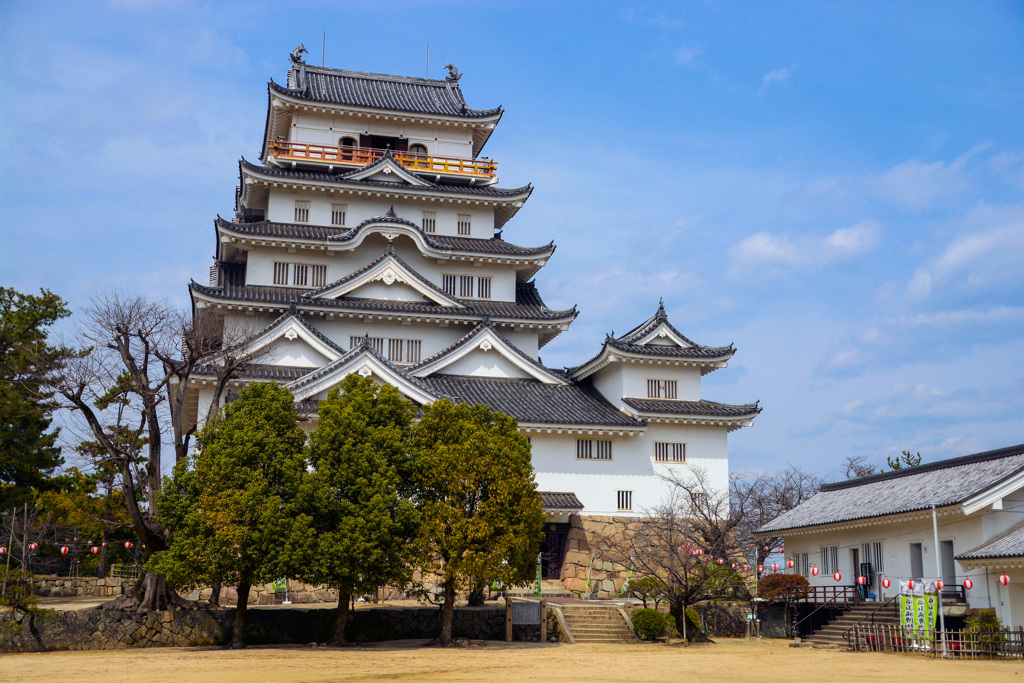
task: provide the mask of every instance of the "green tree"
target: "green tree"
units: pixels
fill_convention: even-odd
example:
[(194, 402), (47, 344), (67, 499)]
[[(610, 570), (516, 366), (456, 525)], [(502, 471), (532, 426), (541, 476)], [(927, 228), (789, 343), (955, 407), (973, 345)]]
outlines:
[(906, 468), (920, 466), (922, 459), (920, 452), (912, 454), (909, 450), (903, 450), (900, 455), (894, 458), (891, 456), (887, 456), (887, 463), (892, 471), (900, 470)]
[(34, 492), (58, 488), (62, 480), (53, 477), (55, 471), (63, 462), (57, 440), (59, 429), (51, 429), (51, 414), (55, 406), (51, 393), (41, 379), (49, 367), (59, 362), (67, 353), (67, 349), (51, 346), (48, 342), (48, 327), (70, 314), (64, 300), (43, 288), (39, 295), (21, 294), (13, 289), (0, 287), (0, 509), (6, 510), (31, 500)]
[(339, 603), (331, 643), (344, 644), (350, 597), (356, 592), (374, 590), (383, 585), (408, 582), (411, 572), (408, 564), (410, 543), (416, 530), (416, 511), (410, 499), (401, 495), (403, 472), (408, 474), (410, 428), (415, 409), (394, 387), (350, 374), (319, 404), (317, 428), (310, 436), (306, 450), (312, 471), (304, 480), (297, 504), (300, 522), (311, 532), (298, 537), (299, 545), (293, 552), (296, 556), (307, 555), (299, 575), (306, 582), (330, 586), (339, 592)]
[(152, 569), (167, 576), (170, 583), (187, 588), (213, 583), (236, 583), (238, 597), (231, 647), (243, 648), (248, 594), (252, 585), (295, 573), (295, 560), (285, 549), (296, 546), (291, 537), (297, 527), (289, 512), (295, 492), (299, 489), (306, 466), (303, 454), (305, 434), (298, 423), (291, 393), (273, 383), (253, 383), (199, 432), (196, 452), (176, 466), (173, 479), (166, 482), (161, 499), (161, 518), (172, 532), (168, 550), (155, 556)]
[(422, 518), (418, 540), (418, 564), (424, 572), (433, 572), (441, 578), (444, 598), (438, 644), (451, 646), (454, 603), (457, 591), (482, 581), (500, 580), (507, 585), (528, 581), (533, 574), (543, 528), (542, 506), (533, 477), (529, 442), (518, 432), (516, 420), (482, 405), (454, 404), (446, 399), (424, 407), (422, 419), (414, 431), (417, 492)]

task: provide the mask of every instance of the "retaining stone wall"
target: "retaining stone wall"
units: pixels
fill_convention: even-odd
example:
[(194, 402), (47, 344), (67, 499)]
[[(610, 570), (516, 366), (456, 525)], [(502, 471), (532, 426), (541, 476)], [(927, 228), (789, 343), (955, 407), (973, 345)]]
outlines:
[[(229, 643), (234, 619), (234, 609), (203, 610), (153, 611), (145, 614), (96, 610), (83, 610), (45, 613), (24, 624), (20, 635), (0, 644), (0, 651), (11, 652), (62, 650), (96, 650), (159, 646), (222, 646)], [(246, 643), (251, 644), (302, 644), (327, 641), (333, 624), (335, 609), (288, 608), (284, 609), (250, 609), (247, 613)], [(353, 642), (432, 638), (439, 634), (439, 610), (435, 608), (371, 608), (352, 611), (345, 638)], [(505, 609), (501, 608), (457, 608), (454, 613), (453, 634), (458, 638), (499, 640), (505, 638)], [(514, 637), (518, 640), (539, 640), (539, 626), (514, 626)], [(556, 638), (552, 621), (549, 613), (549, 639)], [(10, 619), (9, 613), (0, 619)]]
[[(590, 591), (600, 599), (621, 597), (621, 589), (629, 573), (629, 568), (602, 558), (600, 539), (613, 539), (620, 534), (632, 523), (636, 523), (637, 519), (630, 517), (593, 516), (582, 516), (574, 513), (570, 518), (570, 528), (567, 540), (567, 549), (561, 572), (561, 577), (567, 590), (582, 593), (586, 592), (588, 571), (590, 572)], [(596, 552), (591, 569), (591, 551)]]
[(131, 586), (135, 581), (118, 578), (108, 578), (98, 579), (94, 577), (85, 577), (63, 578), (51, 575), (36, 576), (33, 581), (34, 591), (37, 595), (45, 597), (72, 597), (85, 596), (104, 597), (121, 595), (125, 592), (125, 588)]

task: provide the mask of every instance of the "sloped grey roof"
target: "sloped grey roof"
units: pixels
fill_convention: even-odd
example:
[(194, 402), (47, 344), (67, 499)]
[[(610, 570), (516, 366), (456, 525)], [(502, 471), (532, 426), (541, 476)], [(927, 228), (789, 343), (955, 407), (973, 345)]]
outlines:
[(488, 405), (493, 409), (509, 415), (524, 423), (609, 426), (635, 429), (644, 427), (645, 423), (635, 419), (618, 410), (604, 399), (596, 390), (585, 384), (562, 385), (546, 383), (532, 379), (472, 377), (437, 373), (421, 379), (434, 393), (448, 396), (459, 402)]
[(271, 88), (289, 96), (312, 101), (387, 110), (470, 118), (488, 117), (501, 114), (501, 107), (483, 110), (472, 109), (467, 106), (457, 80), (451, 79), (441, 80), (380, 74), (320, 67), (294, 63), (288, 81), (297, 87), (289, 88), (270, 82)]
[(903, 513), (927, 509), (932, 505), (941, 506), (960, 504), (1024, 470), (1024, 444), (852, 480), (823, 485), (814, 497), (760, 528), (757, 533), (771, 533), (800, 528)]
[(957, 556), (957, 560), (976, 560), (1024, 557), (1024, 521), (1001, 535), (967, 552)]
[(757, 403), (753, 404), (728, 404), (705, 400), (688, 400), (658, 399), (623, 397), (622, 402), (640, 412), (695, 416), (724, 417), (739, 417), (759, 414), (762, 410)]
[(571, 509), (582, 510), (584, 506), (574, 492), (545, 492), (540, 492), (543, 509), (549, 509), (562, 510)]

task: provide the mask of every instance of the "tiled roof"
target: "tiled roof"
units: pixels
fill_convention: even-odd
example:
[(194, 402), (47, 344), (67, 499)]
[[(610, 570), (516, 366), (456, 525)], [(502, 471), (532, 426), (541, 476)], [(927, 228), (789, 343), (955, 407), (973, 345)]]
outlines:
[(635, 429), (645, 427), (644, 423), (625, 414), (607, 402), (598, 392), (588, 385), (578, 384), (550, 384), (532, 379), (476, 377), (435, 374), (421, 379), (433, 392), (448, 396), (459, 402), (485, 405), (516, 418), (520, 423), (609, 426)]
[(1024, 557), (1024, 521), (1008, 531), (973, 549), (956, 557), (957, 560), (977, 560)]
[[(334, 242), (346, 242), (356, 237), (366, 225), (375, 224), (385, 221), (386, 217), (371, 218), (354, 228), (345, 228), (264, 221), (249, 223), (235, 223), (217, 217), (215, 224), (217, 228), (222, 228), (241, 234), (257, 237), (271, 237), (285, 239), (312, 240), (328, 240)], [(493, 254), (504, 256), (523, 256), (546, 255), (553, 253), (555, 248), (553, 242), (539, 247), (524, 247), (509, 243), (497, 238), (486, 239), (432, 234), (423, 232), (420, 226), (409, 223), (422, 237), (429, 246), (441, 250), (468, 253)]]
[(759, 534), (897, 514), (962, 503), (1008, 478), (1024, 471), (1024, 444), (1006, 448), (841, 482), (823, 485), (814, 497), (760, 528)]
[(724, 417), (728, 418), (749, 416), (759, 414), (762, 410), (757, 403), (753, 404), (728, 404), (705, 400), (680, 400), (622, 397), (622, 402), (641, 413), (650, 413), (695, 416)]
[(298, 311), (297, 306), (293, 303), (286, 312), (273, 321), (263, 329), (253, 334), (247, 339), (241, 343), (243, 345), (276, 329), (283, 326), (290, 321), (293, 321), (300, 326), (311, 335), (339, 354), (346, 353), (344, 349), (318, 330), (305, 319)]
[(440, 80), (379, 74), (327, 68), (293, 63), (288, 82), (297, 86), (293, 88), (283, 87), (271, 81), (270, 87), (286, 95), (312, 101), (393, 111), (471, 118), (489, 117), (502, 114), (501, 107), (481, 110), (468, 108), (456, 78)]
[(543, 508), (557, 510), (580, 510), (585, 507), (573, 492), (549, 492), (541, 491), (540, 494)]
[(347, 178), (344, 173), (330, 173), (308, 170), (295, 170), (254, 164), (242, 158), (240, 162), (241, 167), (252, 172), (272, 177), (295, 181), (342, 183), (358, 187), (368, 187), (406, 190), (412, 192), (443, 193), (470, 195), (496, 199), (511, 199), (529, 195), (533, 190), (531, 185), (515, 188), (500, 188), (493, 185), (481, 186), (431, 183), (421, 186), (408, 185), (392, 182)]
[(281, 383), (287, 383), (313, 372), (316, 368), (264, 364), (249, 364), (238, 374), (238, 379), (242, 380), (277, 381)]
[(191, 281), (190, 290), (209, 297), (225, 300), (285, 306), (294, 302), (303, 307), (313, 306), (396, 314), (451, 316), (467, 316), (482, 319), (486, 316), (500, 320), (504, 319), (550, 321), (573, 320), (577, 314), (575, 307), (564, 311), (555, 311), (539, 305), (496, 301), (461, 300), (465, 308), (444, 307), (435, 303), (348, 297), (312, 300), (304, 297), (311, 290), (305, 289), (264, 285), (210, 287)]

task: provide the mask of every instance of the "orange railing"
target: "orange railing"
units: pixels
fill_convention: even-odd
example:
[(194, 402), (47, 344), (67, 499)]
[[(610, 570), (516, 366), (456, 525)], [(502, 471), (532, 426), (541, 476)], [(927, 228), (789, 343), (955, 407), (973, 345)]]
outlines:
[[(334, 146), (273, 140), (268, 140), (269, 155), (280, 159), (355, 166), (365, 166), (381, 158), (386, 150), (371, 148)], [(448, 175), (458, 175), (494, 178), (497, 165), (496, 161), (484, 159), (471, 159), (421, 154), (406, 152), (392, 152), (395, 160), (403, 166), (417, 172), (433, 172)]]

